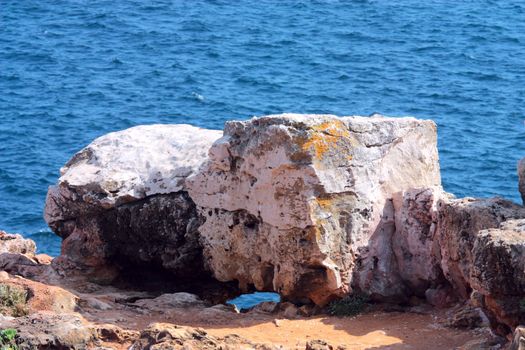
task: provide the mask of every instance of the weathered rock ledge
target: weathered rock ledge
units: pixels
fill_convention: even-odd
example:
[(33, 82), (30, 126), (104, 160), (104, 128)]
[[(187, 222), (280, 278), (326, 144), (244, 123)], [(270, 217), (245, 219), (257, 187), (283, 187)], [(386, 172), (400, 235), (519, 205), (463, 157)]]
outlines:
[[(503, 339), (493, 338), (475, 310), (465, 309), (442, 311), (420, 305), (406, 308), (401, 313), (399, 308), (385, 313), (380, 305), (371, 305), (366, 313), (355, 318), (341, 318), (331, 317), (314, 308), (304, 306), (299, 308), (290, 303), (263, 303), (247, 312), (240, 313), (230, 305), (212, 304), (191, 293), (175, 293), (159, 294), (138, 290), (126, 290), (92, 283), (87, 280), (60, 278), (49, 261), (38, 262), (33, 252), (0, 253), (0, 259), (14, 262), (6, 268), (12, 273), (0, 272), (0, 330), (16, 329), (16, 336), (10, 341), (4, 340), (3, 346), (16, 345), (19, 350), (50, 349), (79, 350), (83, 349), (110, 350), (133, 349), (137, 350), (168, 349), (366, 349), (372, 347), (418, 348), (435, 349), (452, 348), (462, 345), (474, 350), (478, 345), (500, 344)], [(28, 241), (13, 235), (21, 247)], [(434, 344), (427, 345), (430, 333), (434, 338)], [(6, 241), (0, 241), (1, 248)]]
[[(123, 280), (159, 282), (169, 289), (195, 292), (194, 287), (204, 281), (216, 281), (232, 294), (255, 290), (278, 292), (284, 300), (300, 305), (316, 304), (319, 308), (352, 293), (366, 294), (373, 302), (409, 305), (422, 300), (438, 309), (459, 305), (480, 310), (497, 334), (507, 337), (525, 321), (525, 234), (521, 228), (525, 210), (522, 206), (500, 198), (483, 199), (467, 198), (457, 199), (442, 190), (440, 177), (436, 125), (432, 122), (412, 118), (354, 117), (285, 114), (226, 123), (224, 133), (180, 125), (141, 126), (103, 136), (75, 155), (62, 170), (58, 184), (50, 188), (46, 202), (45, 217), (53, 231), (63, 238), (62, 255), (44, 267), (32, 257), (28, 259), (0, 254), (6, 272), (66, 286), (65, 282), (106, 284), (119, 285)], [(521, 192), (525, 176), (525, 162), (519, 166)], [(164, 305), (163, 311), (174, 306)]]

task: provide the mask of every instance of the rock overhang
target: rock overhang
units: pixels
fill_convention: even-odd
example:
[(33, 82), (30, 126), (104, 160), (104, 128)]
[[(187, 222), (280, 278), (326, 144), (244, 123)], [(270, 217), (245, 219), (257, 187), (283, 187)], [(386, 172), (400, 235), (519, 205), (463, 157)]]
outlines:
[(200, 245), (197, 231), (199, 220), (195, 206), (187, 194), (185, 180), (187, 176), (197, 171), (207, 156), (208, 149), (214, 141), (222, 136), (222, 131), (204, 129), (188, 125), (169, 125), (155, 124), (139, 126), (101, 136), (76, 154), (62, 169), (57, 185), (50, 187), (47, 197), (44, 217), (54, 232), (63, 238), (62, 253), (54, 264), (67, 269), (73, 265), (85, 274), (91, 274), (95, 278), (110, 281), (117, 277), (117, 265), (128, 263), (134, 270), (138, 266), (151, 264), (151, 269), (164, 268), (183, 276), (199, 275), (203, 270)]

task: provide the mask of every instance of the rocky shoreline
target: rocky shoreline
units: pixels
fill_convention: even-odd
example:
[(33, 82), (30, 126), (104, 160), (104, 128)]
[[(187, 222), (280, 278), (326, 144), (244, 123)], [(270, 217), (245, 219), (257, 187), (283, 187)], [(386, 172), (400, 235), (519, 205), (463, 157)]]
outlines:
[[(63, 239), (61, 256), (54, 258), (35, 254), (34, 242), (4, 233), (0, 242), (1, 284), (26, 291), (24, 313), (3, 317), (0, 327), (18, 329), (17, 342), (22, 349), (73, 349), (280, 348), (268, 334), (268, 341), (256, 342), (247, 338), (190, 327), (197, 325), (218, 325), (275, 324), (274, 320), (325, 317), (328, 305), (349, 295), (366, 294), (370, 309), (388, 319), (388, 310), (403, 311), (409, 319), (424, 314), (449, 326), (466, 329), (462, 342), (436, 346), (429, 334), (426, 341), (407, 348), (444, 348), (466, 344), (464, 348), (525, 348), (524, 332), (525, 316), (525, 207), (503, 199), (456, 198), (442, 189), (437, 148), (437, 131), (434, 122), (411, 118), (355, 117), (286, 114), (225, 123), (224, 132), (201, 129), (186, 125), (157, 125), (141, 126), (102, 136), (74, 156), (61, 170), (59, 182), (49, 189), (44, 216), (52, 230)], [(223, 303), (231, 297), (254, 290), (278, 292), (283, 301), (240, 314)], [(294, 348), (327, 349), (346, 345), (336, 339), (304, 339)], [(523, 160), (519, 165), (520, 191), (524, 195), (525, 168)], [(356, 343), (348, 349), (367, 348)]]

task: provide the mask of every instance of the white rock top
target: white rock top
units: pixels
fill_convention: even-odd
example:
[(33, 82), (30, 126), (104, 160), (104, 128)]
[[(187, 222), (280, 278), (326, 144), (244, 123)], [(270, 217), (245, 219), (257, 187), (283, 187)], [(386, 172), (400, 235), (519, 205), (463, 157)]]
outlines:
[(46, 218), (54, 217), (60, 219), (60, 203), (74, 201), (94, 205), (98, 207), (109, 208), (119, 204), (141, 199), (151, 195), (172, 193), (185, 190), (185, 178), (196, 172), (207, 157), (209, 148), (215, 140), (222, 136), (222, 131), (204, 129), (185, 124), (175, 125), (156, 124), (138, 126), (101, 136), (79, 152), (62, 168), (58, 185), (50, 188), (46, 204)]

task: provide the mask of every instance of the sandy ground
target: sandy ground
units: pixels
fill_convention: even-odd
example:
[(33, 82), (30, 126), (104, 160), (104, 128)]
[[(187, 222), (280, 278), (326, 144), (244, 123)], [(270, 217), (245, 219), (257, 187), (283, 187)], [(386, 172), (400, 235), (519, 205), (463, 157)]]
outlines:
[(121, 314), (119, 320), (112, 320), (101, 312), (97, 315), (83, 315), (94, 322), (109, 322), (130, 329), (140, 330), (152, 322), (163, 322), (201, 328), (217, 338), (235, 334), (256, 343), (269, 343), (281, 346), (286, 349), (304, 348), (307, 341), (320, 339), (335, 347), (344, 346), (348, 349), (393, 349), (412, 349), (431, 350), (460, 349), (467, 342), (487, 336), (486, 329), (470, 330), (459, 330), (446, 327), (441, 324), (446, 319), (445, 311), (434, 310), (427, 314), (392, 312), (380, 312), (368, 313), (350, 318), (344, 318), (323, 316), (305, 317), (294, 319), (275, 318), (276, 315), (255, 313), (222, 315), (218, 317), (210, 315), (208, 320), (200, 313), (189, 310), (185, 312), (167, 312), (161, 315), (145, 315)]
[[(214, 307), (192, 305), (176, 307), (150, 299), (153, 303), (149, 306), (139, 306), (130, 301), (119, 301), (123, 299), (143, 294), (140, 292), (126, 292), (110, 287), (97, 287), (97, 292), (89, 292), (87, 287), (81, 292), (71, 289), (72, 294), (59, 287), (55, 287), (15, 277), (11, 283), (31, 286), (35, 297), (31, 304), (39, 309), (54, 309), (58, 304), (64, 313), (64, 305), (76, 310), (89, 322), (96, 324), (111, 324), (132, 331), (140, 331), (155, 322), (202, 328), (211, 335), (221, 338), (227, 335), (235, 334), (252, 342), (279, 345), (286, 349), (305, 348), (306, 341), (315, 340), (323, 340), (334, 347), (343, 346), (347, 349), (415, 349), (428, 350), (467, 349), (472, 350), (480, 347), (462, 347), (467, 343), (488, 338), (488, 328), (481, 328), (474, 330), (459, 330), (443, 326), (449, 316), (446, 311), (428, 307), (420, 307), (417, 312), (411, 309), (404, 312), (371, 311), (355, 317), (346, 317), (316, 316), (285, 319), (282, 313), (269, 313), (258, 311), (243, 313), (235, 313), (231, 307), (218, 305)], [(123, 344), (110, 344), (113, 349), (128, 349), (131, 344), (127, 342)], [(81, 307), (76, 308), (74, 303), (68, 304), (74, 298), (78, 298)]]
[(281, 320), (256, 324), (245, 327), (215, 327), (203, 326), (209, 333), (216, 336), (222, 336), (233, 333), (256, 342), (269, 342), (289, 348), (300, 346), (304, 347), (307, 340), (321, 339), (336, 347), (343, 344), (348, 349), (433, 349), (440, 350), (457, 348), (471, 340), (476, 336), (473, 332), (455, 330), (438, 325), (432, 315), (422, 315), (407, 313), (380, 313), (378, 314), (367, 314), (352, 318), (317, 317), (308, 319), (288, 320)]

